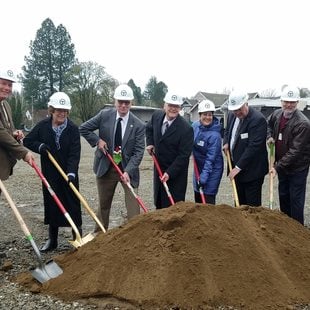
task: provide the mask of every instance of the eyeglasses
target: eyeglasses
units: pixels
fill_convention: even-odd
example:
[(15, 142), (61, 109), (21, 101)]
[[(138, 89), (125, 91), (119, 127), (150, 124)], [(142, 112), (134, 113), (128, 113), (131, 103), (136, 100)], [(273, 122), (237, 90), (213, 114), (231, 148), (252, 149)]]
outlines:
[(118, 104), (121, 105), (123, 104), (127, 106), (130, 105), (130, 101), (122, 100), (118, 100)]
[(60, 113), (67, 113), (70, 112), (66, 109), (55, 109), (55, 112)]

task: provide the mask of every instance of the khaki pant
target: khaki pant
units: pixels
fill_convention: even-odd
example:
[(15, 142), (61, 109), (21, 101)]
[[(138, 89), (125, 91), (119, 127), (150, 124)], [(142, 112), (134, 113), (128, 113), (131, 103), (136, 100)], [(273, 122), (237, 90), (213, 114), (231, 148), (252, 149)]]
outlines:
[[(125, 197), (125, 203), (127, 211), (127, 218), (130, 219), (136, 215), (140, 214), (140, 208), (138, 203), (136, 199), (131, 192), (127, 185), (120, 181), (120, 177), (117, 171), (111, 166), (107, 173), (104, 176), (96, 178), (99, 197), (99, 206), (97, 215), (99, 219), (103, 224), (105, 229), (107, 230), (109, 225), (109, 216), (112, 202), (116, 187), (119, 181), (124, 189)], [(96, 224), (95, 232), (100, 231), (100, 228)], [(137, 192), (137, 189), (134, 190)]]

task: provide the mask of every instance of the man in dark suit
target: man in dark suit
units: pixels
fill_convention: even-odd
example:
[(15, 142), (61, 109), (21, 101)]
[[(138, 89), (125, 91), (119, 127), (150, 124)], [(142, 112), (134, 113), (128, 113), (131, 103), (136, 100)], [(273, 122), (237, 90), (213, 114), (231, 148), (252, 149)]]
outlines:
[(13, 84), (15, 81), (14, 73), (10, 70), (0, 70), (0, 180), (7, 180), (12, 173), (14, 165), (16, 164), (17, 160), (23, 159), (26, 163), (32, 164), (34, 157), (32, 153), (22, 145), (20, 143), (24, 137), (23, 131), (19, 130), (15, 130), (12, 117), (11, 108), (6, 100), (12, 93)]
[(167, 182), (168, 187), (175, 202), (184, 201), (187, 187), (188, 172), (189, 158), (191, 154), (193, 145), (193, 130), (189, 123), (179, 114), (181, 109), (182, 101), (181, 97), (169, 91), (164, 98), (164, 110), (154, 112), (151, 119), (146, 126), (146, 134), (147, 150), (149, 154), (155, 153), (163, 174), (160, 182), (158, 172), (154, 168), (154, 203), (157, 209), (165, 208), (170, 206), (170, 202), (163, 186), (162, 182)]
[[(115, 101), (115, 108), (108, 110), (102, 110), (95, 116), (81, 125), (80, 130), (81, 135), (85, 138), (92, 147), (96, 147), (94, 162), (94, 173), (95, 171), (99, 198), (99, 204), (98, 217), (103, 222), (104, 228), (108, 230), (110, 209), (117, 184), (120, 180), (125, 193), (125, 201), (128, 219), (140, 213), (139, 204), (128, 188), (125, 184), (129, 182), (136, 191), (138, 187), (140, 178), (139, 173), (139, 166), (143, 157), (145, 146), (145, 124), (129, 111), (134, 98), (132, 89), (127, 84), (122, 84), (115, 89), (114, 97)], [(110, 153), (123, 172), (121, 179), (115, 168), (111, 164), (108, 158), (105, 154), (106, 151)], [(98, 134), (93, 131), (98, 130)], [(97, 232), (100, 227), (96, 227)]]
[(262, 113), (248, 106), (248, 97), (247, 93), (234, 91), (229, 95), (228, 110), (232, 111), (228, 116), (227, 125), (224, 136), (223, 147), (225, 154), (228, 149), (231, 155), (233, 168), (229, 173), (229, 178), (235, 180), (240, 204), (254, 206), (261, 206), (262, 187), (264, 178), (268, 171), (268, 160), (266, 144), (267, 128), (267, 123)]

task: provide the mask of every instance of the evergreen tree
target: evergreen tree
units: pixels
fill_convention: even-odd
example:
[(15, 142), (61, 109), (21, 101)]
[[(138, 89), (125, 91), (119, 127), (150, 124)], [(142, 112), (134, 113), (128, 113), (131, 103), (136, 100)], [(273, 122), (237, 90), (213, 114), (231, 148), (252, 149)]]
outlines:
[(168, 89), (166, 84), (162, 81), (158, 82), (156, 77), (152, 76), (146, 86), (144, 93), (143, 93), (145, 98), (150, 101), (157, 107), (162, 107), (163, 104), (163, 100)]
[(139, 106), (143, 105), (143, 97), (141, 92), (141, 88), (136, 86), (135, 81), (134, 83), (133, 79), (130, 79), (128, 83), (128, 87), (129, 86), (132, 88), (135, 100), (136, 105), (140, 105)]
[(71, 38), (63, 25), (58, 25), (57, 29), (51, 19), (47, 18), (42, 24), (40, 29), (37, 32), (35, 40), (30, 42), (30, 56), (25, 58), (26, 65), (22, 67), (23, 73), (21, 80), (23, 85), (25, 97), (26, 100), (30, 101), (31, 97), (35, 97), (37, 105), (36, 108), (45, 107), (49, 97), (56, 91), (62, 91), (66, 85), (68, 79), (65, 73), (75, 64), (75, 53), (74, 46), (71, 42)]

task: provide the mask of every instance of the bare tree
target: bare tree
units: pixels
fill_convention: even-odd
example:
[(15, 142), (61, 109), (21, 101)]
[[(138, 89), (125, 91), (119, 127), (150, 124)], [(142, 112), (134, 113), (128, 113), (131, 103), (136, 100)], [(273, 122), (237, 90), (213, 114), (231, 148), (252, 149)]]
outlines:
[(70, 73), (71, 82), (70, 85), (70, 89), (74, 111), (79, 118), (84, 122), (96, 114), (104, 105), (113, 101), (112, 97), (117, 81), (107, 74), (104, 67), (96, 63), (90, 61), (80, 63), (73, 68)]

